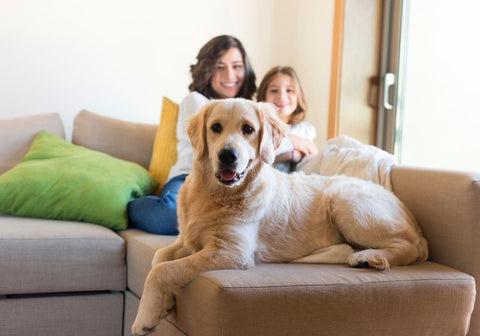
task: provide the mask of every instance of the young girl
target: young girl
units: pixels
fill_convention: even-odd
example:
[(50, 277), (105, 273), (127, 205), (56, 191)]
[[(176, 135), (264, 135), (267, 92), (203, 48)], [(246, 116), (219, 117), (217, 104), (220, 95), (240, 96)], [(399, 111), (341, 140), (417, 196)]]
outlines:
[(282, 171), (289, 172), (294, 170), (295, 166), (304, 156), (316, 153), (317, 149), (313, 141), (316, 135), (316, 131), (314, 126), (304, 120), (306, 112), (306, 104), (304, 94), (300, 82), (296, 73), (292, 67), (288, 66), (276, 66), (269, 70), (265, 75), (259, 87), (256, 100), (273, 103), (278, 109), (278, 116), (289, 126), (289, 136), (285, 139), (277, 152), (274, 167)]
[(212, 39), (201, 48), (197, 56), (197, 63), (190, 67), (192, 82), (189, 86), (190, 93), (184, 98), (180, 105), (176, 131), (178, 141), (177, 146), (178, 159), (175, 165), (171, 168), (167, 182), (164, 186), (159, 197), (155, 196), (148, 196), (131, 201), (128, 205), (128, 214), (130, 222), (138, 228), (151, 233), (174, 235), (178, 233), (177, 226), (177, 195), (180, 187), (184, 182), (192, 167), (193, 161), (193, 150), (186, 131), (189, 118), (198, 111), (212, 99), (240, 97), (251, 99), (256, 90), (255, 75), (243, 46), (239, 40), (232, 36), (222, 35)]

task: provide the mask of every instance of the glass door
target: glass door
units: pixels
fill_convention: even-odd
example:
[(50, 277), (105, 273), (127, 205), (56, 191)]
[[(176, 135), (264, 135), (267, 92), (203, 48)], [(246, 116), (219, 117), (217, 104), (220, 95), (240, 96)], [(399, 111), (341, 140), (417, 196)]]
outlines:
[(432, 0), (412, 1), (385, 1), (384, 16), (381, 73), (381, 81), (377, 129), (377, 145), (395, 154), (401, 164), (436, 168), (480, 171), (480, 107), (478, 103), (480, 96), (480, 48), (478, 42), (478, 36), (480, 32), (480, 21), (478, 17), (480, 2), (468, 0)]
[(401, 43), (402, 31), (402, 19), (403, 17), (402, 12), (406, 1), (402, 1), (385, 0), (383, 9), (382, 42), (380, 64), (379, 68), (380, 80), (378, 100), (376, 145), (391, 153), (396, 153), (395, 139), (398, 134), (397, 127), (397, 120), (400, 113), (400, 108), (397, 103), (399, 74), (400, 49), (403, 44)]

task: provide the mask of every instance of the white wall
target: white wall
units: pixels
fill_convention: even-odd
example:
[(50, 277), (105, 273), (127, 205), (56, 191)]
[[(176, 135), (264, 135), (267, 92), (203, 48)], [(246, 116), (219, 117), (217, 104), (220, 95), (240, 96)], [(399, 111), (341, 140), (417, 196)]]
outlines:
[[(332, 48), (334, 8), (334, 0), (301, 0), (297, 1), (287, 0), (274, 0), (275, 6), (273, 11), (274, 17), (274, 32), (271, 37), (273, 54), (269, 65), (286, 64), (292, 65), (296, 70), (302, 83), (308, 104), (307, 119), (316, 127), (317, 131), (316, 143), (319, 148), (326, 140), (327, 132), (330, 79)], [(260, 77), (266, 72), (263, 71)]]
[(165, 95), (178, 102), (187, 92), (190, 81), (189, 69), (200, 47), (212, 37), (221, 34), (233, 34), (243, 42), (249, 54), (257, 76), (257, 85), (268, 68), (277, 64), (290, 64), (297, 69), (303, 82), (311, 110), (308, 119), (317, 127), (319, 134), (318, 144), (325, 141), (328, 105), (328, 94), (333, 16), (333, 0), (300, 0), (295, 2), (288, 0), (177, 0), (173, 1), (151, 0), (44, 0), (1, 0), (0, 5), (0, 119), (52, 112), (60, 112), (69, 139), (74, 116), (83, 108), (100, 114), (130, 121), (158, 123), (160, 119), (161, 99)]

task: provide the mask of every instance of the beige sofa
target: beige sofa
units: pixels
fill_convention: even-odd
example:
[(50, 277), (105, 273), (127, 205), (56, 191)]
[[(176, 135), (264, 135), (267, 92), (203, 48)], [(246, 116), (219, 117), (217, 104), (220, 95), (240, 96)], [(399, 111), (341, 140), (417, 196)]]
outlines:
[[(430, 257), (428, 262), (402, 267), (394, 267), (388, 272), (351, 268), (344, 265), (266, 264), (247, 270), (221, 270), (204, 273), (188, 284), (176, 298), (178, 307), (154, 331), (154, 335), (454, 335), (480, 335), (480, 307), (475, 302), (475, 279), (480, 273), (480, 174), (434, 170), (397, 166), (392, 171), (393, 192), (414, 212), (429, 242)], [(133, 228), (117, 232), (95, 224), (67, 221), (14, 217), (3, 214), (0, 219), (0, 335), (129, 335), (151, 260), (156, 250), (174, 241), (175, 237), (149, 234)], [(148, 167), (157, 126), (143, 125), (106, 118), (83, 110), (75, 119), (72, 142)], [(0, 122), (0, 174), (14, 166), (25, 154), (35, 134), (42, 128), (64, 137), (62, 122), (56, 113)]]

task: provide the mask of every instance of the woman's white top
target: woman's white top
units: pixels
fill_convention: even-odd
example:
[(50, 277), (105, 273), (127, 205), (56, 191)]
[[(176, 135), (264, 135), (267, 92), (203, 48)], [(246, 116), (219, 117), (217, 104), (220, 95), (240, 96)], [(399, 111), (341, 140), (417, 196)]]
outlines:
[(191, 117), (210, 101), (208, 98), (197, 92), (191, 92), (184, 98), (179, 107), (179, 112), (176, 130), (177, 144), (177, 161), (170, 170), (168, 180), (176, 176), (183, 174), (189, 174), (193, 165), (193, 149), (188, 136), (187, 131), (188, 122)]

